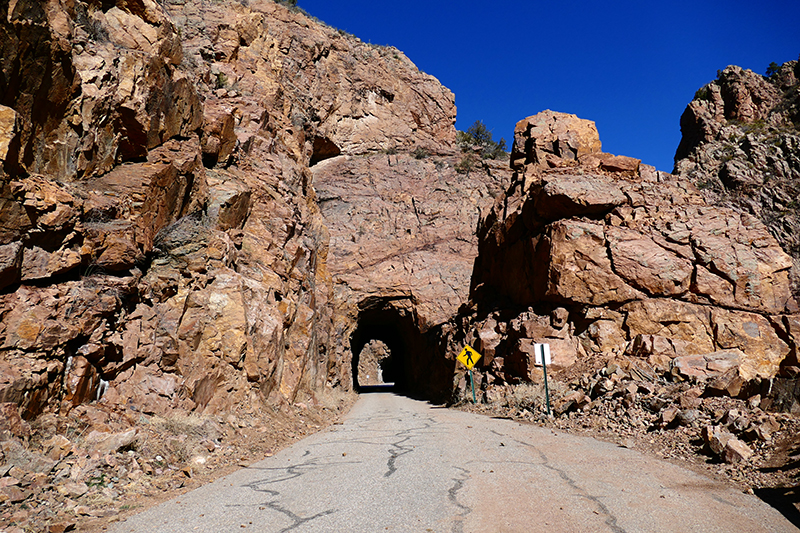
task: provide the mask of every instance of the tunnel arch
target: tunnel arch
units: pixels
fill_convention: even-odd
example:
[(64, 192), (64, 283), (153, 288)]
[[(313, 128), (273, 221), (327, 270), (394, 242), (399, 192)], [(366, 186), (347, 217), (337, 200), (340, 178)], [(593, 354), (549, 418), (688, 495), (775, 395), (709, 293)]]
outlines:
[(361, 356), (365, 346), (372, 340), (378, 340), (385, 344), (390, 352), (390, 362), (384, 370), (383, 382), (399, 391), (405, 390), (409, 385), (406, 374), (409, 346), (409, 335), (419, 334), (408, 309), (398, 308), (391, 304), (391, 300), (382, 299), (378, 300), (367, 300), (360, 305), (357, 324), (350, 338), (350, 342), (352, 357), (352, 372), (355, 391), (364, 391), (366, 386), (363, 376), (359, 376), (359, 366)]
[[(421, 328), (413, 299), (406, 297), (369, 297), (359, 302), (356, 325), (350, 336), (352, 383), (356, 392), (368, 392), (372, 390), (389, 390), (413, 397), (440, 402), (449, 399), (452, 389), (454, 362), (446, 359), (435, 332)], [(362, 351), (371, 340), (382, 341), (391, 353), (391, 363), (384, 371), (384, 385), (376, 386), (365, 385), (359, 378), (359, 364)]]

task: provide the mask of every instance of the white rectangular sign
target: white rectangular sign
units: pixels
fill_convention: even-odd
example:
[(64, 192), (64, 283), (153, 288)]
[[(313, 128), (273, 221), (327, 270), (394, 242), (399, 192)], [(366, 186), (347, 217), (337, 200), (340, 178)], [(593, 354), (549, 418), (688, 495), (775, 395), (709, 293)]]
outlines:
[(534, 344), (535, 358), (534, 362), (536, 366), (541, 366), (544, 364), (542, 363), (543, 357), (546, 364), (549, 365), (551, 364), (551, 358), (550, 347), (548, 343), (540, 344), (536, 343), (538, 344)]

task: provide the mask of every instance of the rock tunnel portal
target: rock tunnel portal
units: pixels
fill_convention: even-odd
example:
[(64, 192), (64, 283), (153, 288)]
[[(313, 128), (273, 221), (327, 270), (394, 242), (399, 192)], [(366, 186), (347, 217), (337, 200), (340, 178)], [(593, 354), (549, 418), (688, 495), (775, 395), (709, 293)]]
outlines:
[(379, 390), (390, 390), (403, 394), (435, 401), (446, 401), (451, 391), (454, 363), (446, 360), (438, 348), (436, 337), (431, 331), (424, 332), (417, 326), (416, 313), (408, 300), (383, 298), (365, 300), (359, 306), (357, 325), (350, 338), (353, 383), (356, 392), (369, 392)]

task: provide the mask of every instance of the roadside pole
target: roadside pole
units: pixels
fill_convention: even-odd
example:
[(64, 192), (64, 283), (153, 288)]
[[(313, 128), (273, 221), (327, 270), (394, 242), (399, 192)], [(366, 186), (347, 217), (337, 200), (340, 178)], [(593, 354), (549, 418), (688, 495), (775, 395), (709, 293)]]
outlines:
[(551, 361), (551, 357), (549, 344), (544, 343), (534, 345), (534, 364), (543, 366), (544, 385), (545, 389), (547, 415), (551, 417), (551, 411), (547, 373), (547, 364)]
[(476, 351), (469, 345), (465, 345), (461, 352), (457, 357), (457, 360), (463, 364), (468, 369), (469, 373), (473, 399), (473, 403), (477, 404), (474, 381), (474, 377), (472, 369), (475, 365), (482, 355)]
[(544, 355), (544, 347), (542, 347), (543, 351), (542, 356), (543, 371), (544, 379), (544, 383), (546, 399), (547, 415), (551, 417), (551, 411), (549, 393), (547, 371), (547, 364)]
[(474, 379), (472, 371), (470, 367), (469, 372), (471, 385), (472, 387), (473, 403), (476, 404), (476, 396), (475, 392)]

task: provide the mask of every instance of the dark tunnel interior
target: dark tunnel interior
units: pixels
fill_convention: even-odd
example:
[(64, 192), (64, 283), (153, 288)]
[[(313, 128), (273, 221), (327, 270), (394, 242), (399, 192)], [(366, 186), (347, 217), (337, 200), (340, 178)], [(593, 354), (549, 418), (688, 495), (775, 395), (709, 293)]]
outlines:
[[(408, 329), (416, 330), (410, 317), (405, 317), (397, 310), (390, 307), (384, 307), (377, 309), (365, 309), (360, 312), (357, 326), (351, 337), (353, 383), (357, 392), (366, 392), (373, 389), (390, 389), (401, 392), (409, 387), (405, 368), (408, 357), (409, 343), (404, 333), (408, 334)], [(381, 341), (388, 348), (389, 356), (381, 363), (382, 377), (380, 384), (369, 384), (365, 376), (359, 376), (359, 368), (363, 351), (366, 345), (373, 340)], [(361, 364), (362, 372), (365, 365)]]
[[(366, 301), (361, 303), (356, 327), (350, 338), (352, 358), (352, 372), (354, 389), (360, 393), (382, 391), (390, 391), (420, 399), (442, 402), (448, 399), (452, 390), (454, 362), (446, 360), (433, 332), (422, 332), (417, 324), (414, 311), (403, 304), (408, 301), (399, 301), (387, 298)], [(371, 363), (370, 376), (359, 375), (365, 368), (361, 360), (364, 349), (371, 341), (380, 341), (389, 353), (383, 360)], [(374, 372), (379, 366), (382, 373), (381, 379), (376, 381)]]

